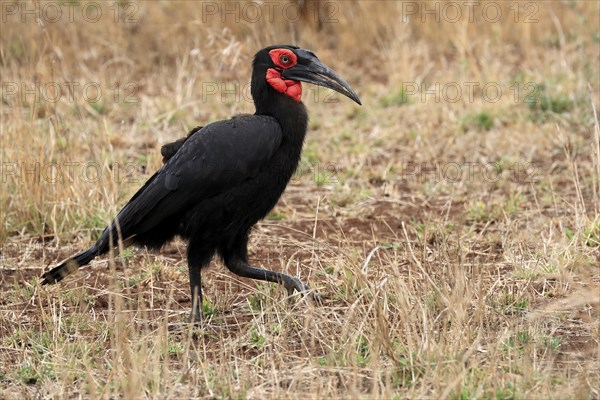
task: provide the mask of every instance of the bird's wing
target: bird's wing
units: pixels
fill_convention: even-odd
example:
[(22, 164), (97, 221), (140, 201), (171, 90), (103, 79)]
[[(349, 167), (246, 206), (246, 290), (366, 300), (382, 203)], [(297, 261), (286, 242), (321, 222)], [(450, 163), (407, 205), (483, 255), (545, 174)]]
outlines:
[(202, 126), (197, 126), (190, 131), (186, 137), (182, 138), (170, 143), (164, 144), (161, 148), (161, 154), (163, 157), (163, 164), (165, 163), (176, 154), (176, 153), (191, 136), (202, 129)]
[[(165, 163), (176, 154), (176, 153), (182, 146), (192, 135), (201, 130), (204, 126), (197, 126), (188, 133), (186, 137), (177, 140), (173, 142), (168, 143), (161, 146), (161, 154), (163, 157), (163, 164)], [(240, 114), (231, 118), (234, 119), (239, 118), (243, 118), (253, 115), (251, 114)]]
[(282, 133), (280, 125), (273, 117), (254, 115), (218, 122), (208, 125), (187, 138), (178, 150), (144, 185), (132, 198), (117, 215), (118, 228), (124, 238), (147, 231), (166, 219), (190, 208), (201, 201), (232, 189), (245, 180), (256, 176), (267, 164), (282, 142)]

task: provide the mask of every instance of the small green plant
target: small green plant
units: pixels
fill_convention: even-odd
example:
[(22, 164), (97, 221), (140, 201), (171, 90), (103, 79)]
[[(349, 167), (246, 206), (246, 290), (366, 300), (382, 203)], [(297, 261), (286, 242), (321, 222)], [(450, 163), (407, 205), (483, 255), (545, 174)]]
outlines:
[(332, 177), (330, 172), (324, 171), (316, 171), (314, 178), (315, 180), (316, 185), (320, 187), (328, 183), (332, 183)]
[(17, 371), (17, 375), (22, 382), (29, 385), (36, 384), (40, 377), (36, 370), (28, 364), (24, 364)]
[(247, 301), (249, 305), (251, 310), (257, 312), (262, 310), (264, 301), (264, 297), (261, 293), (257, 292), (251, 294), (247, 296)]
[[(529, 305), (529, 301), (525, 298), (515, 298), (515, 294), (508, 292), (504, 292), (498, 296), (496, 303), (498, 311), (506, 315), (517, 315), (521, 316), (526, 313)], [(523, 277), (526, 274), (520, 273), (519, 276)]]
[(464, 132), (471, 130), (486, 131), (490, 130), (494, 124), (494, 120), (493, 116), (489, 112), (481, 111), (476, 113), (469, 113), (464, 116), (461, 122), (461, 130)]
[(400, 349), (397, 362), (392, 374), (392, 379), (396, 388), (407, 387), (412, 387), (424, 373), (425, 371), (423, 367), (415, 364), (416, 354), (412, 353), (411, 355), (407, 354), (405, 349)]
[(150, 274), (152, 277), (152, 278), (156, 280), (160, 276), (162, 269), (162, 265), (161, 263), (157, 261), (152, 264), (150, 268)]
[(409, 100), (406, 92), (402, 86), (399, 90), (381, 99), (381, 103), (383, 107), (400, 106), (409, 103)]
[(146, 277), (146, 273), (144, 272), (140, 272), (130, 277), (128, 281), (128, 285), (131, 287), (136, 287), (140, 282), (144, 281)]
[(550, 94), (546, 85), (542, 84), (538, 86), (536, 96), (529, 97), (524, 101), (531, 114), (531, 120), (535, 122), (543, 122), (552, 118), (553, 116), (572, 111), (574, 107), (574, 101), (564, 94)]
[(106, 110), (106, 106), (105, 106), (104, 102), (100, 101), (96, 101), (90, 103), (91, 108), (99, 114), (103, 114)]
[(402, 247), (401, 243), (400, 243), (385, 242), (380, 244), (381, 249), (386, 250), (397, 249), (401, 249)]
[(509, 196), (509, 197), (506, 202), (505, 206), (503, 208), (504, 211), (508, 216), (513, 217), (517, 215), (517, 214), (520, 210), (520, 197), (519, 193), (514, 193)]
[(519, 331), (514, 335), (512, 336), (506, 341), (504, 346), (505, 350), (513, 349), (522, 352), (524, 348), (527, 344), (531, 342), (531, 338), (530, 334), (526, 331)]
[(505, 171), (509, 165), (509, 163), (507, 159), (503, 157), (493, 163), (493, 168), (495, 173), (498, 175)]
[(515, 387), (511, 384), (507, 384), (507, 385), (499, 389), (497, 389), (494, 396), (496, 400), (516, 400), (517, 398), (515, 392), (516, 392)]
[(410, 223), (411, 226), (413, 226), (416, 232), (418, 237), (421, 239), (423, 239), (426, 229), (425, 223), (414, 218), (411, 218)]
[[(595, 222), (584, 228), (580, 237), (584, 245), (594, 248), (600, 246), (600, 222)], [(576, 231), (572, 230), (565, 226), (564, 231), (565, 237), (570, 240), (574, 239), (576, 235)]]
[(169, 340), (167, 344), (167, 351), (168, 355), (172, 356), (176, 356), (184, 353), (185, 349), (185, 345), (181, 342), (177, 342), (172, 340)]
[(513, 306), (517, 313), (522, 315), (526, 313), (528, 305), (528, 300), (526, 299), (521, 299), (517, 301), (516, 301)]
[(562, 340), (560, 337), (556, 336), (551, 336), (553, 337), (548, 337), (545, 339), (545, 343), (548, 348), (554, 353), (558, 353), (559, 349), (562, 344)]
[(570, 229), (567, 227), (565, 227), (564, 230), (565, 237), (570, 240), (572, 240), (575, 236), (575, 232)]
[(589, 247), (594, 247), (592, 248), (600, 247), (600, 222), (596, 222), (585, 228), (583, 233), (583, 237), (585, 245)]
[(202, 310), (203, 314), (206, 318), (210, 317), (216, 314), (216, 310), (214, 306), (209, 299), (205, 298), (203, 298), (202, 306)]
[(265, 344), (266, 340), (264, 336), (257, 331), (255, 326), (255, 328), (251, 331), (250, 336), (250, 341), (251, 345), (255, 348), (260, 348)]
[(539, 99), (534, 99), (526, 102), (529, 109), (533, 112), (550, 113), (561, 114), (572, 110), (574, 105), (573, 101), (566, 96), (562, 95), (554, 96), (555, 97), (543, 93)]
[(467, 221), (473, 223), (477, 223), (486, 222), (490, 220), (491, 216), (490, 212), (487, 209), (486, 204), (482, 201), (478, 201), (473, 203), (468, 210), (467, 215)]
[(278, 211), (271, 211), (273, 212), (269, 213), (265, 219), (267, 220), (274, 221), (280, 221), (285, 219), (286, 217), (287, 216), (283, 213)]
[(475, 398), (475, 390), (471, 388), (467, 387), (461, 387), (460, 390), (451, 394), (450, 399), (455, 400), (469, 400)]
[(368, 364), (370, 356), (369, 348), (369, 344), (367, 339), (364, 335), (360, 335), (357, 339), (357, 350), (356, 359), (357, 363), (360, 367), (364, 367)]
[(135, 253), (135, 249), (131, 247), (129, 247), (124, 249), (120, 252), (118, 257), (119, 259), (119, 261), (126, 261), (133, 257), (133, 256)]

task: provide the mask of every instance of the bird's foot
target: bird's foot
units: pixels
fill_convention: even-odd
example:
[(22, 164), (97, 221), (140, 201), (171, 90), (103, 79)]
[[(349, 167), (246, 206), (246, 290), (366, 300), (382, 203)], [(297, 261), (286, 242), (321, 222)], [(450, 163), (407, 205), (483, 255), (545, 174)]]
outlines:
[(220, 330), (219, 326), (203, 321), (198, 322), (182, 322), (170, 323), (167, 328), (169, 333), (181, 335), (185, 335), (191, 333), (194, 338), (205, 336), (213, 336), (219, 334)]
[(308, 298), (313, 301), (318, 305), (322, 305), (322, 298), (315, 290), (311, 290), (306, 284), (299, 279), (295, 277), (290, 277), (284, 282), (284, 286), (287, 291), (288, 296), (292, 296), (295, 291), (301, 294), (303, 294)]
[(203, 318), (202, 314), (199, 314), (192, 312), (187, 319), (187, 321), (183, 322), (169, 323), (168, 330), (172, 332), (185, 332), (192, 327), (195, 332), (198, 329), (206, 331), (208, 333), (218, 333), (220, 328), (216, 325), (210, 323), (210, 318), (208, 319)]
[(188, 322), (191, 323), (197, 324), (198, 325), (202, 324), (203, 320), (203, 317), (201, 312), (196, 312), (192, 311), (189, 316), (188, 318)]

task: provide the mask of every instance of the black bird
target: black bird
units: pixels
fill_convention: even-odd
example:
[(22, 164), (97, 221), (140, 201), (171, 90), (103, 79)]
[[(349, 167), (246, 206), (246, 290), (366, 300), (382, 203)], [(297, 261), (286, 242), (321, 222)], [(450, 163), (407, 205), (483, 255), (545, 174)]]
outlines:
[(208, 264), (216, 253), (221, 256), (228, 269), (240, 276), (283, 284), (289, 294), (308, 290), (308, 286), (295, 277), (254, 267), (248, 264), (247, 246), (249, 233), (253, 225), (266, 216), (276, 204), (298, 165), (307, 128), (307, 110), (301, 101), (302, 87), (300, 81), (328, 87), (361, 104), (360, 100), (349, 84), (321, 62), (311, 51), (288, 45), (265, 47), (254, 56), (251, 84), (251, 93), (256, 109), (255, 114), (237, 117), (196, 128), (185, 138), (164, 146), (162, 152), (165, 163), (143, 186), (122, 209), (93, 246), (67, 260), (43, 275), (42, 284), (56, 283), (97, 256), (106, 253), (122, 239), (123, 243), (158, 248), (178, 234), (189, 241), (187, 253), (190, 285), (193, 303), (191, 319), (196, 321), (202, 317), (201, 269)]

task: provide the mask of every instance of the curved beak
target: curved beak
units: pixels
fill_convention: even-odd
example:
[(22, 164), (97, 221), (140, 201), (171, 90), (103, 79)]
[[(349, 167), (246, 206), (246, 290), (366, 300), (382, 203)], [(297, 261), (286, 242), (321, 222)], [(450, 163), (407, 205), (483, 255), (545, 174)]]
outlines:
[(330, 88), (348, 97), (360, 105), (362, 104), (358, 96), (348, 83), (335, 72), (321, 62), (312, 52), (302, 49), (298, 49), (294, 51), (298, 57), (297, 64), (290, 68), (283, 70), (282, 75), (283, 79), (288, 79), (310, 83)]

